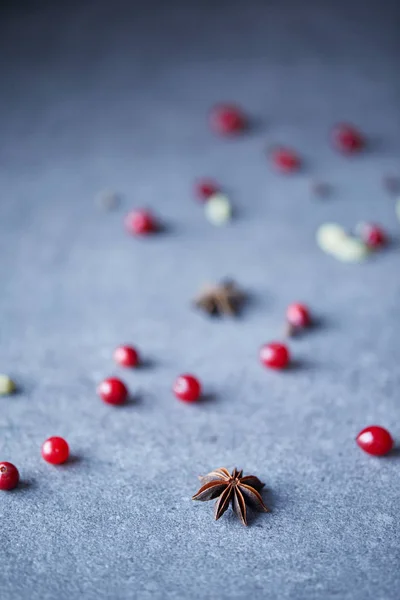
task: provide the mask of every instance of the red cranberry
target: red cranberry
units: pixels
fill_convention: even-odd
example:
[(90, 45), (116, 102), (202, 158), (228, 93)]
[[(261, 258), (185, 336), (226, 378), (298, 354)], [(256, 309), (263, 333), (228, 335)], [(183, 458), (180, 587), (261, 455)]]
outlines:
[(19, 474), (18, 470), (12, 463), (6, 462), (0, 462), (0, 490), (12, 490), (18, 485), (19, 481)]
[(290, 173), (295, 171), (300, 168), (300, 160), (297, 154), (292, 150), (287, 148), (283, 148), (279, 147), (281, 148), (276, 148), (271, 151), (271, 156), (272, 162), (275, 168), (280, 171), (284, 173)]
[(392, 450), (394, 444), (392, 436), (385, 428), (378, 426), (369, 426), (362, 430), (357, 436), (356, 441), (359, 447), (367, 453), (376, 456), (383, 456)]
[(349, 154), (359, 152), (364, 147), (365, 143), (363, 136), (356, 128), (348, 124), (343, 123), (335, 126), (332, 131), (332, 141), (337, 150), (343, 153)]
[(136, 211), (131, 211), (125, 218), (125, 226), (128, 232), (129, 233), (135, 235), (146, 235), (155, 231), (157, 227), (156, 226), (156, 222), (154, 217), (149, 211), (143, 210), (138, 210)]
[(284, 369), (288, 365), (290, 358), (289, 349), (284, 345), (279, 343), (274, 342), (267, 344), (263, 345), (260, 350), (260, 359), (264, 366), (275, 369)]
[(42, 446), (42, 456), (45, 461), (54, 465), (59, 464), (66, 462), (69, 456), (69, 448), (68, 444), (64, 438), (58, 437), (51, 437), (46, 440)]
[(197, 400), (200, 396), (201, 392), (201, 385), (197, 378), (189, 374), (185, 374), (178, 377), (174, 383), (173, 387), (173, 391), (176, 397), (181, 400), (188, 402), (192, 402)]
[(360, 234), (362, 239), (366, 245), (373, 249), (378, 249), (387, 244), (387, 237), (384, 231), (380, 226), (373, 224), (366, 223), (361, 226), (360, 230)]
[(230, 135), (242, 132), (246, 127), (246, 118), (242, 110), (238, 106), (227, 104), (216, 105), (211, 111), (210, 120), (211, 127), (214, 131), (222, 135)]
[(137, 351), (133, 347), (129, 346), (120, 346), (115, 349), (114, 354), (114, 359), (116, 363), (123, 367), (136, 367), (139, 363), (139, 356)]
[(123, 404), (126, 400), (128, 396), (128, 390), (124, 383), (120, 379), (116, 378), (109, 378), (104, 380), (99, 384), (97, 388), (97, 392), (104, 402), (115, 405)]
[(304, 304), (298, 303), (294, 303), (288, 306), (286, 316), (288, 324), (295, 328), (304, 328), (310, 325), (311, 321), (310, 314), (308, 308)]
[(195, 191), (198, 198), (202, 201), (208, 200), (211, 196), (215, 194), (219, 191), (219, 187), (217, 183), (211, 180), (201, 180), (196, 183)]

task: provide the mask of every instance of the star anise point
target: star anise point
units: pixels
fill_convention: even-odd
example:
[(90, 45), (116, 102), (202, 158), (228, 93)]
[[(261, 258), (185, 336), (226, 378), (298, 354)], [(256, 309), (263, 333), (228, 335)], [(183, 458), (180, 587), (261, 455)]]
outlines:
[(218, 284), (209, 284), (204, 286), (194, 301), (196, 306), (212, 316), (217, 316), (224, 315), (235, 316), (240, 310), (245, 298), (244, 294), (239, 288), (236, 283), (231, 280), (225, 280)]
[(226, 468), (218, 468), (206, 475), (199, 477), (202, 484), (199, 490), (192, 498), (193, 500), (204, 501), (217, 499), (214, 508), (214, 517), (217, 521), (224, 513), (231, 503), (234, 512), (243, 525), (247, 525), (247, 505), (269, 513), (270, 509), (265, 505), (260, 492), (265, 485), (255, 476), (251, 475), (243, 477), (243, 471), (235, 468), (230, 475)]

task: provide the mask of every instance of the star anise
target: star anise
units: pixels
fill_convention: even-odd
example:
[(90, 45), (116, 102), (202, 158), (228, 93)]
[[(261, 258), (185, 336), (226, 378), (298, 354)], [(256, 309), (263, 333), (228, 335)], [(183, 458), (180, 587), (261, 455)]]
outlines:
[(232, 316), (238, 313), (244, 301), (244, 295), (233, 280), (226, 280), (216, 285), (206, 285), (195, 299), (195, 305), (214, 317), (224, 314)]
[(265, 505), (259, 492), (261, 491), (264, 485), (257, 477), (252, 475), (243, 477), (243, 470), (238, 471), (235, 467), (231, 474), (226, 468), (218, 468), (206, 475), (200, 478), (202, 486), (199, 490), (192, 498), (193, 500), (206, 501), (218, 498), (214, 508), (214, 514), (216, 521), (222, 516), (229, 506), (230, 502), (236, 515), (244, 525), (247, 525), (247, 505), (269, 513), (269, 509)]

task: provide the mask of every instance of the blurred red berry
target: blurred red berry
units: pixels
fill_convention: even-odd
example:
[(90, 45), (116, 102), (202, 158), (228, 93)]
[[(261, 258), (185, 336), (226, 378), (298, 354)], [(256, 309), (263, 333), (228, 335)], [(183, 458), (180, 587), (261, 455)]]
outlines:
[(289, 349), (284, 345), (279, 343), (273, 342), (268, 344), (263, 345), (260, 350), (260, 359), (263, 365), (270, 368), (277, 369), (284, 369), (288, 365), (290, 358)]
[(205, 179), (200, 181), (196, 182), (195, 189), (196, 196), (202, 201), (208, 200), (211, 196), (215, 194), (219, 191), (219, 187), (217, 183), (212, 180)]
[(376, 456), (382, 456), (388, 453), (392, 450), (394, 443), (393, 439), (388, 430), (380, 426), (369, 426), (362, 430), (357, 436), (356, 441), (360, 448), (367, 453)]
[(173, 387), (173, 391), (176, 397), (181, 400), (188, 402), (193, 402), (199, 399), (201, 392), (201, 385), (198, 379), (192, 375), (186, 374), (178, 377), (175, 381)]
[(69, 454), (69, 448), (68, 444), (65, 439), (55, 436), (50, 438), (49, 438), (43, 443), (42, 448), (42, 456), (45, 461), (54, 464), (61, 464), (67, 461)]
[(334, 145), (336, 149), (343, 153), (350, 154), (358, 152), (364, 147), (365, 141), (361, 133), (353, 126), (345, 123), (341, 123), (334, 126), (331, 133), (333, 145)]
[(128, 390), (124, 383), (120, 379), (116, 378), (109, 378), (104, 380), (98, 385), (97, 390), (98, 394), (105, 403), (116, 405), (123, 404), (126, 400), (128, 396)]
[(271, 159), (274, 167), (283, 173), (292, 173), (300, 168), (300, 159), (296, 152), (288, 148), (279, 147), (271, 150)]
[(12, 463), (6, 462), (0, 462), (0, 490), (8, 491), (14, 489), (18, 485), (19, 481), (19, 474), (18, 470)]
[(241, 133), (246, 129), (247, 121), (244, 112), (237, 106), (230, 104), (220, 104), (213, 107), (210, 114), (210, 125), (214, 132), (223, 135), (229, 135)]
[(295, 328), (304, 328), (310, 325), (311, 321), (309, 310), (304, 304), (298, 303), (293, 303), (287, 308), (286, 317), (288, 324)]
[(359, 228), (361, 237), (365, 244), (372, 249), (378, 249), (387, 244), (387, 237), (385, 232), (380, 226), (373, 224), (367, 223), (363, 223)]
[(139, 363), (139, 357), (138, 353), (134, 347), (128, 346), (123, 346), (123, 345), (116, 348), (114, 352), (114, 359), (116, 363), (123, 367), (136, 367)]
[(135, 210), (137, 211), (132, 211), (126, 215), (125, 220), (125, 226), (128, 233), (135, 235), (146, 235), (155, 231), (157, 227), (156, 226), (156, 222), (154, 217), (149, 211), (143, 210)]

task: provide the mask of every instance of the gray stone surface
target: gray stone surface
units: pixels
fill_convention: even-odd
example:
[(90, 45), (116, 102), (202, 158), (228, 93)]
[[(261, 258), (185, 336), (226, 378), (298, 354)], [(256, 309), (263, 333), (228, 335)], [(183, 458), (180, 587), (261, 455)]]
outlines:
[[(67, 2), (3, 9), (1, 22), (0, 167), (0, 371), (12, 374), (22, 389), (16, 397), (0, 399), (0, 458), (17, 464), (24, 482), (14, 493), (1, 493), (0, 593), (2, 600), (199, 599), (331, 599), (394, 600), (399, 598), (399, 456), (374, 459), (356, 449), (355, 434), (369, 423), (383, 424), (399, 438), (400, 282), (397, 246), (361, 265), (342, 265), (319, 251), (314, 240), (315, 228), (322, 222), (333, 219), (351, 228), (359, 219), (381, 222), (396, 240), (400, 234), (391, 199), (381, 188), (382, 175), (399, 172), (398, 12), (395, 2), (244, 2), (196, 3)], [(246, 530), (229, 513), (215, 524), (211, 504), (191, 503), (199, 474), (221, 465), (252, 471), (268, 484), (265, 499), (274, 512), (257, 517)], [(259, 344), (279, 337), (285, 305), (298, 298), (310, 304), (321, 326), (290, 345), (297, 366), (285, 373), (266, 372), (258, 363)], [(209, 321), (191, 309), (188, 303), (202, 282), (230, 275), (251, 292), (253, 300), (240, 321)], [(224, 229), (212, 228), (191, 196), (193, 179), (203, 175), (215, 176), (228, 189), (237, 209), (237, 219)], [(205, 125), (208, 107), (219, 100), (236, 100), (258, 121), (252, 133), (232, 142), (215, 138)], [(357, 123), (371, 140), (368, 152), (347, 160), (333, 153), (327, 141), (329, 126), (339, 119)], [(123, 215), (131, 206), (153, 207), (169, 227), (163, 235), (143, 240), (130, 239), (122, 230)], [(303, 173), (286, 179), (271, 172), (265, 158), (264, 147), (279, 141), (298, 148), (306, 162)], [(131, 387), (135, 400), (118, 410), (101, 403), (94, 392), (98, 380), (119, 373)], [(194, 406), (178, 403), (169, 391), (176, 374), (187, 371), (198, 374), (210, 399)], [(66, 436), (75, 459), (59, 469), (42, 462), (39, 446), (50, 434)], [(134, 372), (121, 372), (112, 365), (112, 348), (124, 341), (138, 345), (149, 366)], [(122, 208), (108, 214), (99, 210), (94, 199), (99, 190), (112, 188), (125, 194)], [(310, 199), (309, 182), (312, 177), (331, 183), (335, 191), (328, 201)]]

